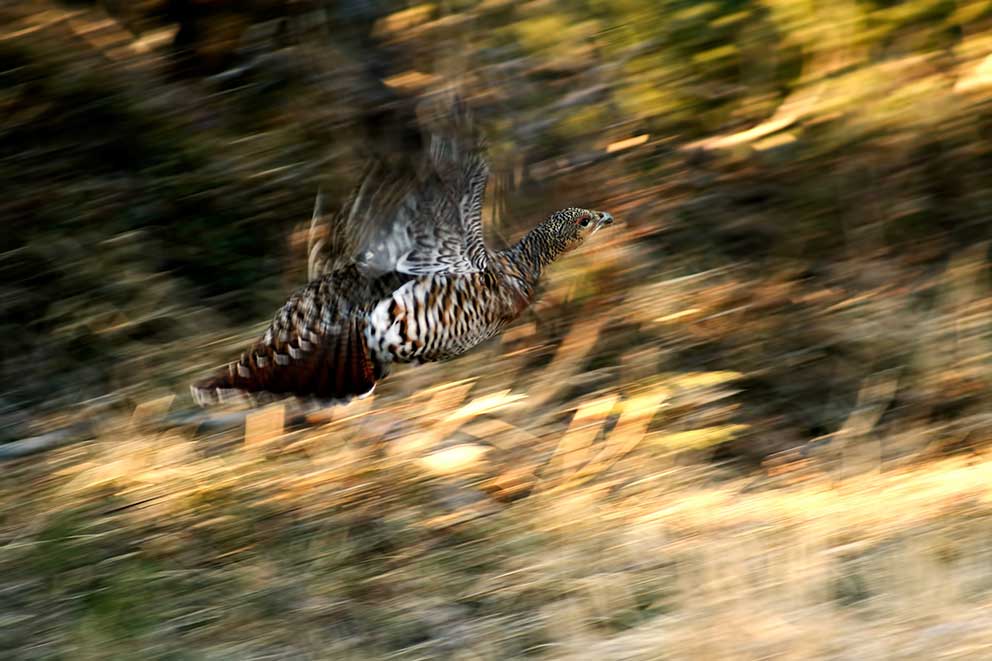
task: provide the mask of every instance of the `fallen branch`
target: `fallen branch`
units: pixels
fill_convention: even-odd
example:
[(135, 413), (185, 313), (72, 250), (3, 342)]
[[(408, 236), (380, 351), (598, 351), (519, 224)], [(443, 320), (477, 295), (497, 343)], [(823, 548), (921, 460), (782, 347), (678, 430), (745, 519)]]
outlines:
[(0, 461), (14, 460), (58, 448), (69, 444), (94, 439), (93, 429), (91, 423), (78, 423), (78, 424), (36, 436), (0, 444)]

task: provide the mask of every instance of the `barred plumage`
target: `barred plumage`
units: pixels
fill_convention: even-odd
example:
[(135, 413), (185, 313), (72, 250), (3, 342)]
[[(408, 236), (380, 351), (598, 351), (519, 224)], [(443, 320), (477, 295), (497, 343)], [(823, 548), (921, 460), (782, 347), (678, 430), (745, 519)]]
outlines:
[[(614, 219), (607, 213), (576, 208), (558, 210), (510, 249), (492, 254), (483, 241), (481, 211), (488, 175), (482, 142), (465, 113), (458, 107), (446, 131), (429, 135), (429, 148), (416, 178), (389, 172), (379, 164), (369, 170), (325, 236), (312, 245), (309, 267), (311, 282), (293, 295), (276, 315), (268, 330), (240, 359), (212, 377), (192, 386), (193, 394), (201, 405), (219, 400), (229, 391), (307, 396), (342, 401), (369, 393), (394, 363), (418, 363), (453, 359), (500, 332), (532, 302), (543, 268)], [(319, 221), (320, 196), (313, 217)]]

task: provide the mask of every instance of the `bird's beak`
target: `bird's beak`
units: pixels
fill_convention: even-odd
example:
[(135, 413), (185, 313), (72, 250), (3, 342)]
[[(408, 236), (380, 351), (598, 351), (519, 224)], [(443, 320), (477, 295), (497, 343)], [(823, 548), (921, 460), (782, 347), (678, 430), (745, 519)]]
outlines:
[(606, 226), (612, 225), (614, 222), (614, 217), (610, 213), (606, 212), (597, 212), (598, 218), (595, 226), (593, 232), (595, 232), (602, 228)]

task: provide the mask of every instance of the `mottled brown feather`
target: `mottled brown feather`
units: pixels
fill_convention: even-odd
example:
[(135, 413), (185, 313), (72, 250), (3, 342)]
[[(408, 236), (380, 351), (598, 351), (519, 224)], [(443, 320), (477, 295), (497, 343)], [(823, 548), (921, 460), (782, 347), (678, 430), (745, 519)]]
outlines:
[[(343, 324), (340, 332), (330, 336), (318, 336), (311, 351), (302, 352), (297, 338), (284, 346), (286, 354), (262, 342), (256, 343), (236, 362), (219, 371), (216, 375), (194, 385), (194, 391), (207, 399), (222, 399), (224, 391), (241, 391), (247, 393), (267, 393), (315, 397), (319, 399), (344, 400), (369, 393), (377, 381), (371, 356), (363, 336), (363, 324), (359, 318)], [(282, 366), (274, 361), (277, 354), (289, 356), (288, 350), (290, 346), (303, 353), (299, 359), (288, 357), (288, 364)], [(259, 365), (256, 355), (264, 358), (264, 367)]]

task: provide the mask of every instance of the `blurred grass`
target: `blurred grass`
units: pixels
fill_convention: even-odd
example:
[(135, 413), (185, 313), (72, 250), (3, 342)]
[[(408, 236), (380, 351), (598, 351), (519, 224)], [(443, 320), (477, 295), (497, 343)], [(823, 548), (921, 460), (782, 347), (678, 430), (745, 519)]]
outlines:
[[(410, 69), (396, 72), (396, 87), (416, 91), (457, 74), (492, 137), (494, 165), (511, 182), (507, 212), (495, 220), (494, 239), (512, 239), (552, 209), (574, 204), (609, 209), (623, 223), (557, 267), (538, 309), (498, 340), (451, 364), (401, 371), (374, 398), (325, 414), (324, 424), (295, 428), (289, 411), (269, 407), (225, 427), (189, 420), (186, 385), (194, 375), (229, 358), (304, 276), (299, 236), (318, 185), (333, 199), (346, 195), (359, 170), (363, 145), (382, 137), (355, 130), (365, 98), (355, 57), (323, 33), (320, 13), (294, 17), (304, 35), (286, 44), (256, 6), (233, 18), (245, 31), (236, 56), (255, 63), (236, 76), (177, 77), (165, 35), (132, 33), (95, 3), (48, 1), (0, 6), (0, 433), (4, 442), (86, 420), (94, 438), (13, 462), (5, 462), (0, 477), (0, 650), (6, 658), (982, 658), (989, 655), (990, 211), (992, 211), (992, 1), (833, 2), (829, 6), (801, 0), (450, 2), (399, 6), (372, 33)], [(125, 21), (133, 30), (166, 23), (155, 2), (138, 7)]]
[[(234, 433), (195, 439), (190, 432), (155, 432), (114, 421), (96, 442), (55, 452), (4, 473), (4, 490), (15, 495), (0, 510), (3, 526), (4, 645), (18, 657), (73, 655), (235, 658), (249, 656), (364, 658), (492, 658), (605, 656), (609, 658), (842, 658), (867, 649), (873, 658), (970, 657), (988, 650), (990, 495), (989, 461), (951, 460), (847, 478), (838, 486), (813, 475), (787, 488), (757, 490), (746, 480), (673, 455), (670, 443), (684, 434), (618, 425), (591, 446), (572, 447), (579, 471), (535, 468), (528, 497), (507, 502), (484, 495), (520, 476), (521, 462), (559, 456), (576, 427), (551, 424), (449, 447), (488, 447), (457, 466), (410, 460), (424, 452), (423, 434), (433, 429), (428, 401), (446, 396), (442, 390), (372, 405), (372, 412), (312, 431), (291, 433), (216, 452)], [(589, 470), (586, 482), (574, 479), (604, 454), (617, 460)]]

